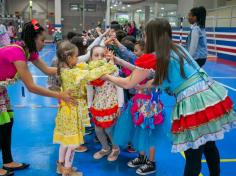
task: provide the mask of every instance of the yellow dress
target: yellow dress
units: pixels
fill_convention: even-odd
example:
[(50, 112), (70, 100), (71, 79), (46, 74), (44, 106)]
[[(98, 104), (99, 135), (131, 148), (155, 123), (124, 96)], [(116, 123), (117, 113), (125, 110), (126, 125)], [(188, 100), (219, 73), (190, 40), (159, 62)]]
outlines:
[(103, 75), (112, 73), (116, 71), (116, 67), (112, 64), (108, 63), (104, 60), (100, 60), (96, 61), (93, 61), (88, 64), (82, 63), (72, 69), (65, 69), (61, 70), (62, 91), (69, 90), (73, 90), (73, 96), (77, 98), (78, 105), (71, 105), (64, 103), (66, 102), (61, 101), (60, 104), (55, 122), (55, 126), (54, 133), (53, 142), (61, 144), (68, 146), (76, 146), (80, 145), (84, 143), (83, 137), (85, 132), (85, 126), (90, 126), (90, 121), (88, 113), (87, 102), (87, 97), (86, 86), (87, 82), (92, 81), (97, 79)]

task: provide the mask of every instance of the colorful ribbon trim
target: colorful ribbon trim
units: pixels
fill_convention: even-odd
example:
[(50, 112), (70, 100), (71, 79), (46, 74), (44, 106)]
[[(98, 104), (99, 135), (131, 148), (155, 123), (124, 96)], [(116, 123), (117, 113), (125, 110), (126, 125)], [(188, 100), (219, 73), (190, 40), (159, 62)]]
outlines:
[(113, 126), (116, 121), (116, 119), (109, 121), (105, 121), (101, 122), (96, 119), (96, 117), (93, 117), (92, 121), (93, 121), (95, 125), (100, 127), (103, 128), (111, 128), (109, 127)]
[[(132, 98), (133, 104), (130, 110), (133, 118), (133, 122), (136, 126), (140, 126), (143, 128), (145, 128), (154, 129), (156, 125), (160, 124), (164, 121), (163, 114), (163, 105), (160, 101), (159, 99), (158, 99), (154, 101), (153, 98), (154, 97), (158, 98), (156, 97), (158, 96), (153, 95), (137, 94)], [(137, 101), (141, 99), (141, 100), (150, 101), (150, 103), (155, 104), (157, 103), (158, 105), (158, 107), (161, 111), (153, 116), (149, 118), (147, 118), (142, 114), (144, 113), (139, 113), (138, 110), (140, 108)]]
[(219, 118), (220, 117), (227, 113), (231, 111), (233, 107), (233, 103), (231, 99), (227, 96), (228, 97), (224, 100), (218, 103), (213, 106), (207, 107), (207, 108), (203, 110), (190, 115), (186, 115), (186, 116), (181, 115), (180, 119), (178, 120), (174, 120), (172, 126), (172, 130), (171, 128), (172, 133), (180, 133), (186, 130), (193, 129), (212, 121), (218, 120)]
[(93, 116), (97, 116), (101, 117), (113, 115), (113, 114), (117, 113), (118, 109), (118, 105), (117, 104), (115, 105), (111, 108), (107, 109), (98, 109), (100, 110), (93, 108), (95, 107), (90, 107), (90, 112)]

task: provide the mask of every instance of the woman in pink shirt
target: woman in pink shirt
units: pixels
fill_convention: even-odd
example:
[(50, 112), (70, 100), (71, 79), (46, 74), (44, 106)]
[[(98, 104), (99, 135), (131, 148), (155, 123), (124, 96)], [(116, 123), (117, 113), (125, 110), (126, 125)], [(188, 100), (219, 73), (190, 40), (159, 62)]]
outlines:
[(0, 169), (0, 176), (7, 176), (15, 174), (11, 171), (23, 169), (29, 167), (29, 164), (21, 163), (14, 162), (12, 157), (11, 150), (11, 134), (13, 122), (13, 114), (11, 109), (6, 87), (20, 77), (23, 82), (29, 91), (41, 95), (61, 99), (69, 103), (75, 103), (69, 92), (54, 92), (47, 89), (39, 86), (34, 83), (33, 79), (28, 67), (27, 62), (30, 61), (43, 72), (48, 75), (56, 74), (57, 69), (52, 67), (48, 67), (45, 63), (39, 56), (38, 51), (42, 50), (44, 43), (46, 33), (44, 29), (38, 24), (36, 20), (32, 20), (32, 22), (27, 23), (24, 25), (21, 38), (22, 38), (22, 43), (14, 44), (6, 46), (0, 49), (0, 149), (2, 150), (3, 164), (3, 169)]
[(137, 31), (135, 22), (133, 20), (130, 25), (129, 32), (128, 30), (128, 35), (130, 35), (136, 38)]

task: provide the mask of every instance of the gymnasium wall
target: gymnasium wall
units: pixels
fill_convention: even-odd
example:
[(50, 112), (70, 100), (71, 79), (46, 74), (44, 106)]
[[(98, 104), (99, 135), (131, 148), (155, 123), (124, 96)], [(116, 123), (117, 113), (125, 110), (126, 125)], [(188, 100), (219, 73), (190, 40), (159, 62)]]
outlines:
[[(206, 28), (207, 36), (207, 40), (208, 52), (209, 56), (216, 56), (217, 58), (236, 62), (236, 27), (218, 27), (214, 28)], [(190, 30), (190, 28), (183, 28), (182, 32), (180, 28), (173, 28), (172, 35), (173, 41), (177, 43), (181, 43), (181, 44), (185, 45), (186, 43), (187, 36)]]

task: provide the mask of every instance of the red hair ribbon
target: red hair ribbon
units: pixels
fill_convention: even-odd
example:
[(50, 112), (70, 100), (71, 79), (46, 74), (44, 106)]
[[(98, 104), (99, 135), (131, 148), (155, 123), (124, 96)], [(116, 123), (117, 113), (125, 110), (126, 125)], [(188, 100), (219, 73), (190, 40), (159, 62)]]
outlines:
[(40, 27), (36, 25), (39, 24), (37, 20), (36, 19), (32, 19), (32, 21), (31, 22), (34, 28), (34, 30), (38, 30), (39, 28)]

